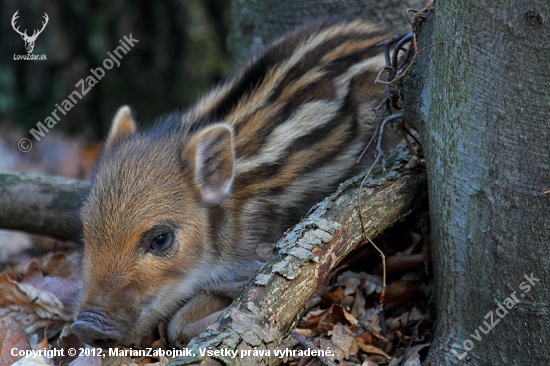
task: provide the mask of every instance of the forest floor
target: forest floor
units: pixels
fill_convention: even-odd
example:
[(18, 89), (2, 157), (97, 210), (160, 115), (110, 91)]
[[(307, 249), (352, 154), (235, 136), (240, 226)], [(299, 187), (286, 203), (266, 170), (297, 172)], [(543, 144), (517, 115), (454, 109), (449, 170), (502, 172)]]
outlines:
[[(318, 365), (398, 365), (417, 366), (426, 357), (432, 337), (434, 322), (428, 214), (421, 211), (416, 212), (381, 235), (375, 242), (385, 253), (387, 260), (387, 282), (382, 311), (378, 311), (382, 287), (382, 269), (381, 258), (372, 246), (366, 243), (343, 260), (311, 299), (292, 335), (296, 341), (293, 349), (307, 356), (283, 356), (284, 364), (293, 366)], [(0, 365), (166, 365), (170, 358), (166, 357), (109, 355), (84, 346), (72, 332), (70, 326), (77, 311), (82, 282), (80, 274), (81, 270), (82, 244), (56, 241), (52, 239), (5, 231), (0, 231), (0, 292)], [(97, 152), (94, 147), (85, 147), (76, 142), (64, 142), (66, 147), (73, 153), (60, 155), (73, 157), (68, 161), (60, 160), (50, 165), (48, 172), (39, 169), (41, 162), (33, 160), (39, 172), (63, 175), (74, 178), (87, 178)], [(165, 324), (161, 324), (156, 334), (145, 338), (135, 348), (171, 349), (165, 338)], [(39, 355), (21, 357), (27, 350), (63, 350), (63, 355), (50, 358)], [(15, 153), (9, 162), (0, 163), (0, 168), (11, 169), (22, 166), (28, 171), (33, 171), (33, 167), (25, 165)], [(331, 350), (328, 357), (307, 357), (310, 350)], [(76, 354), (68, 355), (70, 349), (76, 350)]]

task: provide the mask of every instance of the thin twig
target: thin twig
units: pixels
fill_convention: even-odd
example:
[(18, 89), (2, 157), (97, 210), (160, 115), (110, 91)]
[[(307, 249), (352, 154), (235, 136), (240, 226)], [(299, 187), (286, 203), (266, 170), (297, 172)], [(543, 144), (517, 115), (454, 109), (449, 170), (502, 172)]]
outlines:
[(373, 247), (379, 252), (382, 258), (383, 270), (383, 279), (382, 288), (379, 305), (380, 308), (383, 308), (383, 302), (385, 294), (386, 286), (386, 259), (384, 254), (373, 242), (368, 235), (367, 236), (361, 209), (362, 205), (361, 194), (363, 190), (364, 185), (371, 172), (378, 162), (381, 156), (379, 153), (376, 158), (369, 170), (365, 176), (362, 180), (359, 188), (358, 197), (358, 211), (362, 232), (363, 236), (366, 241), (370, 242)]
[[(422, 14), (425, 13), (428, 9), (432, 7), (433, 5), (434, 0), (430, 0), (423, 9), (419, 10), (413, 9), (411, 8), (407, 9), (405, 15), (408, 21), (413, 28), (414, 28), (415, 19), (412, 19), (415, 18), (418, 14)], [(415, 13), (414, 14), (413, 18), (411, 18), (409, 14), (411, 12)]]
[(403, 131), (405, 140), (410, 151), (412, 152), (419, 163), (422, 162), (422, 156), (420, 156), (419, 152), (413, 145), (409, 139), (410, 136), (418, 146), (421, 146), (420, 142), (415, 137), (406, 126), (406, 122), (402, 121), (401, 127)]
[[(383, 252), (370, 238), (366, 232), (365, 225), (361, 210), (362, 205), (361, 194), (366, 181), (371, 174), (372, 170), (378, 163), (382, 157), (384, 166), (383, 152), (381, 146), (385, 125), (390, 122), (399, 119), (403, 119), (402, 113), (392, 114), (392, 106), (396, 109), (400, 109), (395, 102), (398, 97), (397, 91), (390, 87), (398, 71), (396, 70), (399, 53), (410, 40), (415, 38), (413, 33), (409, 33), (404, 35), (398, 35), (376, 45), (385, 47), (384, 53), (386, 61), (386, 65), (378, 74), (374, 82), (377, 83), (382, 83), (386, 85), (386, 96), (382, 102), (375, 110), (373, 122), (376, 126), (375, 130), (369, 142), (357, 160), (359, 161), (376, 138), (378, 138), (376, 150), (376, 158), (369, 170), (361, 182), (358, 194), (358, 212), (363, 236), (365, 241), (369, 242), (379, 253), (382, 259), (383, 271), (383, 278), (382, 289), (376, 313), (382, 312), (386, 289), (386, 258)], [(404, 51), (407, 59), (411, 51), (411, 46)], [(386, 82), (379, 79), (384, 71), (386, 72)], [(385, 107), (380, 117), (381, 122), (377, 122), (381, 108)], [(390, 55), (392, 46), (397, 43), (393, 55)], [(389, 116), (385, 119), (383, 119), (387, 112)]]
[(404, 115), (402, 113), (398, 113), (390, 116), (385, 119), (380, 126), (380, 131), (378, 137), (377, 150), (377, 154), (384, 155), (382, 150), (381, 148), (381, 144), (385, 126), (388, 123), (398, 119), (403, 119)]
[(389, 85), (392, 85), (403, 79), (410, 71), (411, 68), (419, 54), (432, 47), (439, 44), (443, 44), (445, 42), (441, 41), (437, 41), (439, 42), (434, 43), (423, 48), (414, 54), (414, 55), (411, 61), (405, 70), (397, 75), (394, 79), (389, 82), (378, 81), (381, 83)]
[[(381, 122), (377, 123), (376, 122), (376, 126), (371, 138), (366, 146), (363, 150), (359, 157), (358, 156), (357, 162), (359, 162), (374, 140), (379, 130), (380, 124)], [(373, 119), (374, 124), (378, 117), (378, 113), (379, 113), (381, 108), (385, 106), (386, 102), (388, 99), (388, 97), (386, 97), (379, 106), (372, 110), (375, 111), (375, 115)], [(386, 110), (384, 110), (383, 115), (382, 113), (381, 118), (383, 118), (386, 112)]]
[(420, 141), (413, 135), (411, 131), (407, 128), (405, 123), (402, 123), (401, 128), (402, 126), (402, 128), (406, 134), (407, 135), (411, 137), (418, 145), (421, 145)]
[(370, 243), (379, 253), (382, 259), (383, 271), (383, 280), (382, 289), (379, 302), (379, 307), (383, 310), (383, 303), (385, 295), (386, 287), (386, 258), (383, 252), (370, 238), (366, 233), (364, 222), (361, 210), (362, 205), (361, 194), (363, 190), (364, 185), (366, 181), (370, 175), (373, 169), (377, 164), (382, 156), (383, 156), (383, 152), (380, 146), (383, 134), (384, 126), (389, 122), (394, 120), (403, 118), (403, 114), (399, 113), (390, 116), (383, 121), (380, 127), (380, 131), (378, 139), (377, 150), (377, 155), (375, 160), (363, 179), (362, 180), (359, 188), (358, 197), (358, 212), (362, 231), (364, 239)]
[(25, 305), (25, 307), (21, 309), (19, 313), (14, 317), (14, 320), (18, 320), (21, 315), (34, 303), (40, 298), (38, 296), (36, 297)]
[(398, 66), (398, 70), (402, 69), (406, 64), (409, 58), (409, 56), (412, 51), (414, 47), (415, 46), (407, 48), (407, 49), (404, 56), (403, 55), (401, 63)]
[(407, 20), (411, 26), (413, 25), (413, 21), (409, 14), (411, 12), (415, 13), (415, 15), (418, 11), (418, 10), (410, 8), (408, 9), (406, 9), (405, 16)]
[(414, 33), (410, 33), (406, 35), (396, 44), (395, 49), (392, 60), (392, 67), (397, 68), (398, 55), (403, 46), (408, 42), (414, 37)]

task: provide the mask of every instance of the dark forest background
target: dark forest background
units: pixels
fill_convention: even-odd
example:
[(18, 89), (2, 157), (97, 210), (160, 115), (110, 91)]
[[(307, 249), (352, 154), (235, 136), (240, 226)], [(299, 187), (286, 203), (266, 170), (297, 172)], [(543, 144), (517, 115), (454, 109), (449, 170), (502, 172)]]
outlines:
[[(121, 104), (128, 104), (134, 108), (141, 123), (147, 124), (163, 113), (188, 106), (213, 85), (230, 75), (234, 68), (234, 63), (225, 46), (228, 23), (228, 0), (160, 0), (156, 1), (138, 0), (89, 0), (15, 1), (1, 0), (0, 6), (0, 127), (14, 126), (27, 131), (45, 118), (72, 92), (79, 89), (74, 84), (91, 74), (89, 69), (99, 67), (108, 56), (107, 52), (116, 48), (123, 37), (132, 34), (139, 42), (122, 58), (120, 67), (106, 70), (106, 75), (55, 126), (56, 134), (76, 135), (89, 142), (98, 141), (105, 136), (115, 111)], [(33, 29), (40, 29), (44, 13), (48, 13), (49, 23), (37, 39), (33, 55), (47, 54), (47, 61), (14, 61), (14, 55), (26, 54), (23, 41), (11, 26), (12, 15), (19, 10), (18, 26), (30, 35)]]

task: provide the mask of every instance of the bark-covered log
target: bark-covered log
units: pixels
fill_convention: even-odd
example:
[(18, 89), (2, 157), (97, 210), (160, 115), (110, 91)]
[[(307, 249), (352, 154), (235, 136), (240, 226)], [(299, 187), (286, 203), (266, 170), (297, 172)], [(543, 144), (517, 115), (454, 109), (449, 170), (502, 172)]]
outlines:
[[(285, 237), (277, 243), (275, 253), (246, 287), (242, 294), (220, 317), (214, 325), (189, 343), (188, 347), (194, 353), (194, 357), (172, 359), (171, 365), (185, 365), (199, 363), (207, 364), (213, 360), (200, 355), (201, 351), (209, 348), (242, 351), (260, 349), (272, 351), (279, 348), (285, 338), (296, 324), (310, 297), (325, 280), (332, 269), (352, 250), (364, 241), (357, 210), (357, 197), (361, 175), (342, 184), (337, 192), (314, 207), (304, 220), (286, 233)], [(425, 177), (423, 173), (403, 169), (404, 162), (411, 156), (401, 147), (390, 154), (386, 172), (379, 169), (373, 178), (369, 178), (364, 188), (361, 208), (368, 237), (375, 237), (398, 220), (406, 216), (425, 196)], [(277, 364), (282, 361), (271, 353), (271, 357), (234, 357), (220, 356), (215, 358), (228, 365)]]
[(550, 145), (548, 117), (550, 74), (550, 2), (542, 0), (497, 1), (458, 0), (454, 1), (436, 1), (418, 35), (419, 48), (442, 41), (419, 56), (409, 77), (405, 79), (405, 112), (409, 122), (415, 122), (420, 133), (426, 158), (432, 228), (432, 254), (437, 297), (437, 327), (426, 365), (549, 365), (550, 321), (550, 292), (548, 288), (550, 245), (549, 196), (543, 193), (550, 188)]
[(410, 30), (404, 14), (407, 8), (423, 9), (427, 0), (337, 0), (236, 0), (231, 2), (231, 24), (227, 42), (229, 50), (239, 62), (243, 62), (252, 54), (260, 50), (273, 40), (308, 20), (316, 19), (331, 16), (345, 16), (361, 18), (384, 25), (389, 28), (395, 29), (396, 33)]
[(0, 229), (18, 230), (41, 235), (46, 235), (62, 239), (79, 240), (82, 234), (82, 227), (79, 217), (79, 209), (87, 193), (89, 186), (88, 182), (56, 177), (16, 173), (0, 172)]

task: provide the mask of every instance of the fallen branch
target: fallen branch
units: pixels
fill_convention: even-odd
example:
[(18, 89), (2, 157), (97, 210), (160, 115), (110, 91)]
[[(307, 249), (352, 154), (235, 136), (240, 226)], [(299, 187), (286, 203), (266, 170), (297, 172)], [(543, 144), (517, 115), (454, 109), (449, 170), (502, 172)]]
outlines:
[(4, 172), (0, 172), (0, 228), (5, 229), (24, 231), (30, 233), (50, 236), (62, 239), (79, 240), (82, 234), (82, 227), (79, 217), (79, 209), (89, 189), (89, 182), (56, 177)]
[[(274, 350), (284, 348), (283, 343), (298, 321), (312, 294), (325, 280), (332, 269), (349, 253), (364, 241), (357, 209), (357, 197), (361, 175), (342, 184), (337, 192), (314, 207), (306, 218), (287, 233), (276, 245), (276, 253), (260, 270), (253, 280), (248, 283), (239, 299), (223, 312), (214, 325), (190, 342), (188, 347), (195, 356), (174, 358), (169, 365), (188, 365), (192, 364), (213, 365), (220, 361), (226, 365), (255, 364), (277, 364), (283, 361), (272, 355)], [(367, 236), (375, 237), (411, 212), (426, 196), (426, 179), (423, 173), (403, 169), (410, 156), (403, 146), (387, 155), (385, 173), (380, 168), (365, 183), (362, 195), (363, 208), (361, 208)], [(239, 352), (235, 359), (225, 352), (211, 358), (200, 353), (209, 350), (235, 350)], [(270, 350), (270, 357), (254, 355), (240, 358), (240, 351)]]

